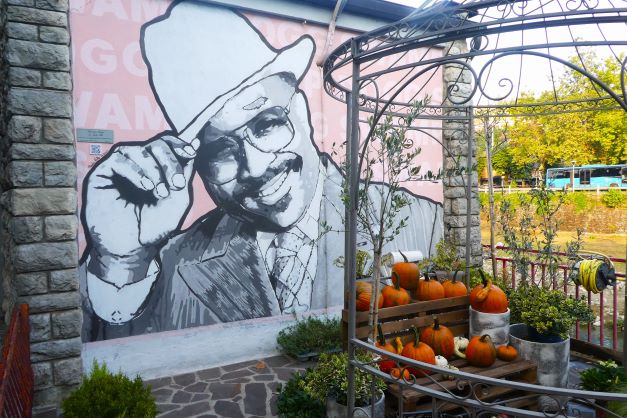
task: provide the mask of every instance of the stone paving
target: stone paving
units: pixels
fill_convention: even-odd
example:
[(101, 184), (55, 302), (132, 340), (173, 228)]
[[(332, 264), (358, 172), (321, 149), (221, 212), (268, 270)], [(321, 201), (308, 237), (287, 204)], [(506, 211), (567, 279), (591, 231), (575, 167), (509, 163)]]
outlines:
[(264, 417), (277, 416), (276, 405), (276, 396), (278, 385), (285, 382), (296, 372), (313, 366), (314, 362), (300, 362), (284, 356), (267, 358), (219, 367), (186, 374), (147, 381), (157, 402), (159, 418), (190, 417), (202, 418), (217, 417)]

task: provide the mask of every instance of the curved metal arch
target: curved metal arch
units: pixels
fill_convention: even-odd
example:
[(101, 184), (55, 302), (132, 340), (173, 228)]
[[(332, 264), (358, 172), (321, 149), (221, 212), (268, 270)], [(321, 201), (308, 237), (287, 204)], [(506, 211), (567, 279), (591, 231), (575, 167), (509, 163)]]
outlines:
[[(380, 77), (398, 71), (413, 71), (420, 66), (438, 62), (443, 64), (452, 59), (465, 59), (469, 61), (478, 56), (493, 55), (490, 64), (505, 55), (500, 54), (535, 56), (559, 63), (587, 77), (611, 96), (620, 107), (627, 110), (627, 95), (625, 84), (627, 58), (620, 63), (620, 90), (616, 91), (603, 84), (583, 65), (579, 67), (554, 55), (552, 51), (565, 48), (572, 48), (578, 56), (581, 47), (602, 46), (609, 47), (615, 58), (619, 58), (612, 48), (627, 47), (627, 39), (608, 39), (602, 28), (607, 24), (627, 24), (627, 7), (615, 7), (611, 0), (516, 0), (485, 1), (464, 1), (457, 5), (441, 2), (430, 8), (420, 10), (403, 20), (360, 36), (336, 48), (324, 63), (324, 84), (326, 92), (340, 101), (345, 101), (350, 89), (348, 83), (350, 76), (342, 79), (336, 76), (337, 71), (352, 63), (364, 66), (357, 72), (359, 80), (368, 79), (375, 81)], [(391, 66), (373, 66), (372, 64), (387, 57), (396, 56), (420, 48), (437, 48), (440, 43), (470, 38), (472, 46), (470, 51), (407, 63), (397, 58)], [(546, 42), (504, 46), (497, 45), (487, 49), (488, 42), (480, 42), (481, 38), (487, 40), (489, 35), (499, 35), (509, 33), (524, 33), (529, 30), (549, 28), (569, 29), (571, 41), (550, 39), (546, 32)], [(576, 40), (570, 28), (582, 25), (596, 25), (602, 40)], [(402, 104), (394, 102), (395, 93), (377, 97), (377, 101), (392, 101), (395, 106)], [(493, 99), (480, 87), (480, 98)], [(564, 103), (556, 95), (555, 100), (546, 105)], [(483, 69), (475, 69), (484, 79), (486, 63)], [(396, 85), (397, 91), (405, 89), (407, 84)], [(397, 73), (404, 80), (409, 74)], [(503, 97), (497, 97), (493, 102), (502, 101)], [(626, 5), (626, 0), (614, 0)], [(544, 54), (537, 50), (548, 50)], [(551, 6), (554, 10), (545, 10)], [(365, 72), (367, 66), (370, 72)]]
[[(602, 29), (603, 25), (619, 23), (627, 25), (627, 0), (462, 0), (458, 3), (444, 2), (421, 10), (401, 21), (352, 39), (336, 48), (325, 61), (323, 67), (324, 87), (327, 93), (348, 105), (348, 185), (351, 198), (347, 206), (345, 279), (349, 284), (348, 300), (349, 310), (349, 409), (354, 407), (354, 369), (358, 368), (385, 378), (377, 369), (357, 363), (353, 355), (357, 346), (374, 351), (355, 338), (355, 287), (354, 283), (356, 230), (355, 219), (359, 179), (365, 153), (377, 123), (385, 114), (394, 117), (403, 124), (403, 111), (409, 113), (411, 103), (396, 101), (405, 90), (423, 75), (447, 65), (454, 65), (464, 70), (446, 80), (449, 84), (442, 102), (430, 107), (442, 109), (440, 120), (462, 121), (468, 125), (467, 134), (473, 132), (474, 104), (470, 98), (478, 94), (492, 101), (481, 106), (481, 112), (500, 112), (518, 105), (519, 87), (514, 98), (510, 97), (513, 85), (506, 95), (489, 97), (485, 93), (492, 63), (508, 55), (531, 56), (559, 63), (589, 79), (597, 95), (583, 100), (585, 107), (567, 98), (560, 99), (553, 84), (554, 102), (537, 103), (529, 107), (534, 115), (542, 114), (542, 109), (550, 109), (550, 113), (558, 113), (612, 108), (610, 101), (627, 112), (627, 58), (618, 57), (612, 46), (627, 46), (626, 39), (608, 39)], [(607, 46), (619, 63), (620, 91), (604, 83), (587, 68), (579, 49), (585, 46)], [(435, 392), (421, 391), (441, 401), (464, 405), (475, 411), (522, 412), (505, 406), (482, 403), (475, 399), (465, 400)], [(404, 59), (393, 59), (391, 66), (383, 59), (417, 49), (442, 48), (442, 43), (448, 43), (450, 47), (442, 49), (439, 56), (407, 63)], [(596, 24), (603, 40), (577, 40), (570, 28)], [(378, 82), (394, 72), (421, 69), (414, 74), (406, 74), (389, 90), (380, 88)], [(372, 114), (372, 126), (361, 143), (359, 134), (360, 110)], [(544, 30), (546, 43), (525, 44), (523, 35), (533, 30)], [(554, 55), (555, 49), (573, 48), (581, 66)], [(500, 46), (500, 35), (521, 33), (520, 45)], [(567, 28), (570, 40), (550, 39), (548, 29)], [(468, 180), (464, 182), (468, 207), (471, 207), (471, 158), (467, 158)], [(486, 382), (472, 377), (475, 390), (481, 391), (484, 384), (511, 385), (507, 382)], [(470, 50), (453, 49), (453, 41), (471, 40)], [(474, 68), (472, 59), (488, 55), (493, 55), (480, 69)], [(601, 7), (601, 2), (619, 1), (626, 7)], [(471, 213), (467, 211), (466, 235), (470, 237)], [(469, 240), (466, 240), (467, 274), (470, 264)], [(541, 388), (544, 394), (557, 395), (551, 389)], [(495, 45), (489, 48), (490, 36), (496, 36)], [(472, 154), (471, 141), (468, 141), (467, 156)], [(520, 416), (548, 416), (544, 414), (527, 414), (523, 412)], [(464, 94), (454, 94), (464, 83)], [(548, 5), (557, 6), (558, 10), (548, 10)], [(535, 389), (522, 385), (519, 389)], [(341, 72), (350, 69), (350, 75)], [(437, 412), (437, 400), (433, 405)]]

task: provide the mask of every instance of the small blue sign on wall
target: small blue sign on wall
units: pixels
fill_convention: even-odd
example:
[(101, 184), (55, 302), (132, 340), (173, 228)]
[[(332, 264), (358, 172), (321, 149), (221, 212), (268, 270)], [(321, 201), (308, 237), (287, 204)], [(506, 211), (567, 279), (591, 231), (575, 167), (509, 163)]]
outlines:
[(77, 133), (76, 137), (78, 142), (83, 142), (106, 143), (113, 143), (113, 130), (99, 129), (95, 129), (77, 128)]

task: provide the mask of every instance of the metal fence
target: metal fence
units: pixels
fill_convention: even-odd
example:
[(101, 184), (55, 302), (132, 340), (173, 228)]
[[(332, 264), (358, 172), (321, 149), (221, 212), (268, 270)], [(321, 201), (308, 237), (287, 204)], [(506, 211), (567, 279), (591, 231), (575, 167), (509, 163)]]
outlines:
[[(618, 285), (607, 288), (598, 294), (599, 320), (599, 346), (605, 347), (606, 327), (606, 316), (611, 316), (610, 332), (611, 336), (609, 347), (618, 351), (619, 331), (619, 297), (620, 289)], [(554, 289), (561, 289), (568, 294), (573, 294), (577, 297), (583, 294), (587, 295), (587, 302), (589, 306), (593, 306), (593, 293), (569, 280), (570, 266), (561, 264), (559, 269), (563, 278), (561, 286), (556, 279), (547, 284)], [(504, 256), (497, 256), (496, 259), (499, 266), (497, 274), (510, 276), (511, 284), (515, 288), (517, 277), (512, 258)], [(547, 278), (545, 274), (546, 264), (538, 262), (530, 262), (530, 277), (533, 282), (545, 286)], [(597, 344), (592, 340), (593, 330), (593, 324), (588, 322), (586, 342)], [(574, 338), (581, 339), (581, 327), (577, 322)], [(625, 272), (616, 271), (617, 280), (624, 282), (625, 278)], [(626, 263), (626, 259), (611, 257), (612, 262)], [(501, 250), (506, 252), (509, 247), (497, 247), (497, 251)], [(529, 250), (530, 253), (537, 254), (539, 250)], [(555, 253), (560, 256), (567, 256), (567, 253)], [(482, 247), (489, 249), (489, 244)]]
[[(624, 418), (608, 409), (608, 402), (627, 402), (627, 394), (585, 391), (568, 388), (557, 388), (495, 378), (452, 370), (420, 362), (388, 352), (358, 339), (351, 340), (354, 347), (368, 351), (377, 356), (384, 356), (395, 361), (400, 368), (414, 367), (431, 372), (428, 376), (430, 384), (423, 385), (416, 384), (416, 378), (394, 378), (387, 373), (380, 371), (376, 365), (377, 359), (369, 363), (351, 360), (353, 366), (399, 386), (401, 395), (398, 399), (396, 416), (420, 418), (443, 417), (471, 418), (480, 417), (488, 418), (505, 414), (508, 418), (521, 417), (599, 417)], [(404, 409), (402, 391), (413, 391), (432, 398), (430, 411), (408, 411)], [(374, 408), (365, 407), (353, 409), (352, 417), (374, 416)], [(512, 398), (504, 399), (497, 396), (504, 388), (516, 391), (517, 395)], [(531, 401), (539, 405), (537, 412), (518, 405), (527, 404)], [(444, 385), (441, 379), (442, 374), (454, 381), (453, 385)], [(442, 409), (449, 410), (453, 409), (452, 413), (442, 413)], [(377, 398), (373, 387), (372, 399)]]
[(11, 320), (4, 339), (0, 369), (0, 411), (2, 418), (30, 418), (32, 414), (33, 388), (33, 373), (30, 360), (29, 325), (28, 305), (23, 304), (14, 309)]

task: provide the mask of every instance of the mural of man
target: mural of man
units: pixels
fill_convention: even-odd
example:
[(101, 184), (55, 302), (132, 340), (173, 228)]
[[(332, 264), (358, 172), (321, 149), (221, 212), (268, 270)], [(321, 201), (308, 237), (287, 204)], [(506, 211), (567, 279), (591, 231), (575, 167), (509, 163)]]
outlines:
[[(185, 1), (174, 3), (165, 15), (143, 26), (141, 44), (153, 91), (172, 130), (148, 141), (116, 145), (92, 170), (85, 180), (82, 218), (88, 242), (81, 267), (81, 286), (85, 316), (83, 337), (88, 340), (103, 339), (298, 312), (340, 305), (343, 300), (343, 276), (332, 260), (343, 254), (341, 174), (330, 158), (318, 151), (314, 143), (307, 101), (298, 85), (312, 62), (314, 41), (306, 36), (280, 50), (272, 48), (246, 18), (230, 10)], [(442, 207), (426, 199), (410, 196), (412, 202), (399, 216), (409, 216), (409, 225), (390, 247), (418, 249), (427, 254), (442, 234)], [(180, 229), (193, 201), (192, 178), (197, 173), (217, 206), (185, 231)], [(321, 235), (323, 221), (334, 231)]]

